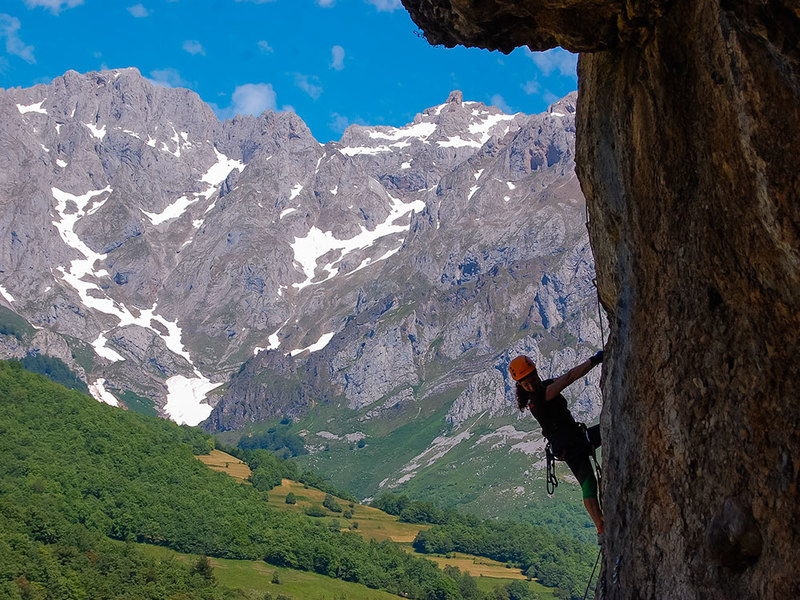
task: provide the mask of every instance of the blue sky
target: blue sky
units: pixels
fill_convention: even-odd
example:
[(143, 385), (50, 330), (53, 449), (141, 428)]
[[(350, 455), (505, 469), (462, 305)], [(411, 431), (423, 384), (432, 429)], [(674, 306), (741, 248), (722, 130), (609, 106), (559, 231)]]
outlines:
[(293, 110), (306, 122), (319, 142), (337, 140), (349, 123), (402, 126), (427, 107), (442, 103), (452, 89), (462, 89), (464, 98), (498, 106), (508, 112), (536, 113), (578, 86), (575, 74), (577, 56), (558, 48), (541, 54), (518, 48), (509, 55), (477, 49), (432, 47), (426, 42), (398, 0), (123, 0), (3, 0), (0, 4), (0, 88), (25, 87), (47, 82), (71, 69), (81, 72), (110, 68), (137, 67), (143, 75), (163, 85), (191, 88), (223, 118), (239, 113), (260, 114), (264, 109)]

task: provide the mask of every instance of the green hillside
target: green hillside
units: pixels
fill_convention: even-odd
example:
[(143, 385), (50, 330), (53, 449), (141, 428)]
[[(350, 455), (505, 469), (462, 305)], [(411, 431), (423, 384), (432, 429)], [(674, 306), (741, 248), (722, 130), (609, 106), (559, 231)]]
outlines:
[[(251, 470), (248, 485), (204, 465), (196, 456), (213, 450), (213, 439), (199, 430), (106, 405), (22, 369), (18, 362), (0, 363), (0, 599), (167, 598), (257, 598), (263, 600), (274, 589), (285, 598), (293, 597), (263, 583), (243, 585), (239, 580), (268, 571), (303, 571), (342, 581), (330, 590), (349, 598), (340, 585), (361, 584), (361, 588), (427, 600), (522, 600), (536, 598), (535, 587), (523, 581), (493, 579), (493, 588), (435, 556), (445, 569), (391, 541), (391, 536), (364, 536), (343, 513), (357, 507), (347, 498), (321, 502), (322, 517), (286, 506), (286, 492), (270, 491), (289, 474), (334, 494), (314, 473), (299, 473), (296, 466), (264, 450), (238, 451)], [(546, 576), (554, 566), (530, 564), (531, 553), (520, 546), (498, 552), (487, 525), (468, 518), (449, 522), (459, 530), (477, 528), (503, 564)], [(547, 561), (585, 561), (583, 548), (570, 548), (561, 540), (537, 530), (537, 544), (554, 548)], [(442, 554), (435, 542), (454, 533), (445, 530), (416, 544), (425, 552)], [(575, 597), (577, 585), (559, 584), (558, 597)], [(155, 545), (176, 552), (181, 561), (147, 550)], [(308, 491), (305, 496), (325, 499), (325, 492)], [(478, 542), (476, 554), (494, 557)], [(294, 597), (316, 600), (329, 596), (311, 594)], [(286, 581), (312, 581), (292, 574)], [(464, 552), (469, 549), (453, 544), (452, 549)], [(296, 489), (302, 505), (304, 492)], [(357, 597), (374, 597), (361, 591)]]
[[(509, 519), (546, 527), (554, 533), (573, 537), (584, 543), (593, 543), (596, 538), (595, 529), (584, 508), (578, 486), (559, 476), (560, 486), (552, 498), (546, 494), (543, 471), (534, 471), (534, 475), (519, 477), (532, 467), (532, 457), (521, 452), (510, 452), (507, 446), (492, 448), (487, 444), (477, 447), (471, 443), (461, 443), (451, 449), (444, 460), (421, 466), (414, 477), (391, 491), (485, 518)], [(432, 440), (446, 432), (445, 415), (453, 398), (442, 397), (438, 403), (412, 408), (415, 412), (406, 415), (401, 408), (393, 419), (359, 421), (362, 412), (321, 405), (297, 421), (280, 423), (276, 421), (253, 423), (243, 430), (215, 435), (225, 445), (241, 445), (264, 437), (267, 432), (287, 438), (302, 432), (329, 431), (340, 439), (318, 439), (325, 444), (313, 453), (296, 455), (292, 460), (297, 465), (325, 475), (335, 487), (348, 490), (358, 498), (377, 496), (388, 488), (380, 488), (381, 480), (391, 473), (399, 473), (406, 464), (429, 447)], [(517, 429), (537, 427), (532, 419), (520, 422), (517, 418), (500, 416), (469, 423), (474, 440), (491, 433), (505, 425), (512, 425)], [(359, 442), (348, 441), (344, 436), (351, 431), (362, 431), (366, 437)], [(560, 475), (568, 475), (569, 469), (563, 463), (557, 467)], [(516, 491), (517, 486), (525, 486), (526, 494)], [(312, 446), (317, 442), (313, 436), (306, 436)]]
[[(325, 523), (302, 516), (268, 509), (265, 493), (206, 468), (193, 454), (210, 451), (213, 440), (198, 430), (97, 403), (89, 397), (22, 370), (19, 364), (0, 362), (0, 512), (0, 598), (85, 598), (90, 590), (109, 589), (109, 597), (142, 598), (166, 598), (180, 591), (192, 598), (227, 598), (229, 593), (206, 582), (204, 568), (171, 566), (162, 568), (131, 546), (114, 547), (108, 539), (164, 545), (181, 552), (225, 558), (268, 560), (275, 565), (319, 573), (416, 598), (462, 598), (454, 581), (429, 561), (415, 558), (392, 543), (365, 542), (358, 535), (331, 530)], [(93, 591), (91, 597), (107, 597)]]

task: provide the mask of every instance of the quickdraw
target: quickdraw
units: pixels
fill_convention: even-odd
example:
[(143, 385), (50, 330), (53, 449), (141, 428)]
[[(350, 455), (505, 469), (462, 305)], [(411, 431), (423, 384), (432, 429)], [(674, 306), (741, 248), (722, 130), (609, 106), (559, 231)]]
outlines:
[(546, 468), (547, 472), (546, 479), (546, 486), (548, 495), (552, 496), (555, 490), (558, 485), (558, 481), (555, 472), (555, 466), (556, 458), (553, 453), (551, 444), (548, 442), (545, 447), (546, 459)]

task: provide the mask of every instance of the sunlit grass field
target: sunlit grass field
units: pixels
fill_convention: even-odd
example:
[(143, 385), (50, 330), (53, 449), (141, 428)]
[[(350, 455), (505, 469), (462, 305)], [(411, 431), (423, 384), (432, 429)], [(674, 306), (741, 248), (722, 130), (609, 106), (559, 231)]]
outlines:
[[(397, 517), (371, 507), (353, 503), (340, 499), (336, 499), (343, 509), (348, 509), (353, 511), (352, 519), (344, 519), (340, 513), (329, 512), (329, 517), (338, 519), (341, 529), (351, 529), (365, 538), (378, 541), (389, 540), (396, 542), (411, 544), (420, 530), (430, 526), (400, 522)], [(326, 494), (313, 488), (306, 488), (303, 484), (284, 479), (281, 485), (274, 488), (268, 492), (270, 506), (278, 510), (290, 510), (296, 512), (302, 512), (313, 505), (321, 506)], [(297, 502), (295, 505), (286, 504), (286, 497), (290, 492), (294, 494)], [(352, 526), (357, 522), (357, 530)]]
[[(230, 587), (256, 590), (260, 592), (283, 593), (298, 598), (338, 600), (340, 596), (357, 600), (364, 598), (396, 598), (396, 596), (359, 586), (368, 596), (357, 595), (352, 591), (335, 589), (322, 583), (330, 581), (347, 586), (356, 585), (314, 574), (277, 568), (259, 561), (247, 561), (212, 559), (215, 575), (222, 584)], [(399, 544), (410, 552), (414, 552), (411, 544), (419, 531), (431, 525), (404, 523), (398, 518), (375, 508), (335, 498), (343, 510), (351, 510), (353, 514), (350, 520), (325, 508), (326, 516), (317, 518), (336, 521), (340, 529), (353, 531), (366, 539), (378, 541), (390, 540)], [(414, 553), (419, 556), (434, 561), (441, 567), (447, 565), (456, 567), (476, 578), (480, 590), (487, 591), (515, 580), (525, 580), (526, 576), (518, 569), (509, 568), (506, 564), (486, 558), (459, 553), (451, 553), (446, 556)], [(268, 505), (277, 510), (301, 513), (312, 506), (321, 507), (327, 493), (284, 478), (281, 484), (268, 492)], [(249, 476), (249, 468), (238, 459), (215, 449), (210, 455), (198, 456), (208, 466), (243, 481)], [(552, 598), (552, 590), (533, 581), (529, 584), (542, 599)], [(286, 589), (278, 589), (270, 580), (277, 569), (279, 579), (286, 581)], [(313, 589), (320, 590), (320, 586), (325, 587), (324, 595), (305, 595)], [(286, 504), (286, 498), (289, 493), (294, 493), (296, 504)], [(258, 585), (251, 583), (251, 579), (259, 579)], [(289, 590), (290, 582), (296, 591)]]
[[(383, 591), (371, 589), (361, 584), (347, 582), (308, 572), (276, 567), (261, 561), (254, 561), (210, 558), (215, 580), (222, 586), (241, 591), (248, 600), (263, 599), (266, 593), (270, 593), (274, 599), (282, 595), (298, 600), (398, 600), (398, 596)], [(157, 546), (139, 545), (149, 554), (164, 560), (179, 560), (188, 564), (195, 563), (200, 557), (175, 552), (169, 549)]]
[(245, 463), (233, 456), (219, 450), (212, 450), (210, 454), (206, 455), (198, 455), (195, 457), (208, 466), (213, 470), (223, 472), (235, 478), (244, 482), (250, 477), (251, 471)]

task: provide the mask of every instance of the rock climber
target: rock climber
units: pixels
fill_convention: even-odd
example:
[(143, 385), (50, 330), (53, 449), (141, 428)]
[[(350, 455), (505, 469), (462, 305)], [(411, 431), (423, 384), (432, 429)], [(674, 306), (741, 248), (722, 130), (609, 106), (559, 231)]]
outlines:
[(516, 397), (520, 412), (528, 408), (541, 426), (544, 437), (548, 440), (556, 459), (565, 461), (581, 485), (584, 504), (597, 529), (599, 535), (603, 534), (604, 522), (598, 499), (598, 485), (590, 460), (593, 451), (601, 445), (599, 425), (587, 428), (576, 422), (568, 409), (566, 400), (561, 393), (566, 387), (582, 377), (603, 360), (602, 349), (588, 360), (576, 366), (557, 378), (541, 380), (537, 372), (534, 362), (527, 356), (522, 355), (515, 358), (509, 363), (509, 371), (516, 384)]

